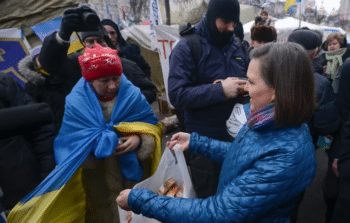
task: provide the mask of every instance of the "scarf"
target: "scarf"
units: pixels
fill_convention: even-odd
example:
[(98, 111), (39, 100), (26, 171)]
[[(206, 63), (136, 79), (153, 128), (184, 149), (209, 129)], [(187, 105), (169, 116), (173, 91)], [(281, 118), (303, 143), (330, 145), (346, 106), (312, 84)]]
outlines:
[(340, 49), (332, 51), (327, 51), (326, 50), (325, 55), (327, 62), (326, 72), (328, 79), (329, 79), (333, 81), (337, 73), (339, 67), (342, 66), (343, 62), (342, 57), (345, 53), (347, 49), (348, 48), (340, 48)]
[(274, 111), (275, 105), (272, 103), (271, 103), (253, 112), (248, 116), (247, 120), (247, 124), (249, 128), (254, 129), (254, 130), (273, 122), (274, 120)]

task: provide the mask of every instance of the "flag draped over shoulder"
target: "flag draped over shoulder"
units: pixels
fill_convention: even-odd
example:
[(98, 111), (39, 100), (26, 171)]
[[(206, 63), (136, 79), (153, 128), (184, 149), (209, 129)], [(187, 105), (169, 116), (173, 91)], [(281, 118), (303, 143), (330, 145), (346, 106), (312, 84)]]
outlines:
[[(82, 78), (76, 85), (66, 99), (66, 104), (64, 117), (61, 129), (54, 143), (54, 149), (57, 166), (45, 180), (33, 191), (24, 198), (13, 208), (8, 217), (8, 222), (85, 222), (85, 194), (81, 179), (81, 174), (82, 170), (80, 166), (91, 152), (96, 158), (101, 159), (110, 156), (114, 151), (118, 144), (118, 137), (127, 134), (147, 134), (153, 136), (156, 142), (156, 147), (153, 152), (152, 157), (152, 175), (156, 169), (161, 156), (161, 128), (148, 103), (138, 88), (132, 85), (122, 73), (121, 82), (113, 111), (109, 123), (105, 122), (101, 107), (98, 100), (89, 83)], [(138, 166), (135, 153), (131, 152), (118, 156), (121, 170), (124, 175), (127, 179), (134, 177), (139, 170), (134, 166)]]

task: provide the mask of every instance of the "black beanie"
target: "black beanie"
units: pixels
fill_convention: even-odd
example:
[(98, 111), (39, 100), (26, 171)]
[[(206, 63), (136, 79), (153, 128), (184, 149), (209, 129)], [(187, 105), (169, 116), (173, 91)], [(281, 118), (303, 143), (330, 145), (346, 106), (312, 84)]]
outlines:
[(226, 20), (238, 22), (239, 21), (240, 13), (240, 6), (238, 1), (236, 0), (210, 0), (206, 14), (207, 22), (209, 22), (214, 19), (214, 23), (216, 18), (222, 18)]
[(227, 32), (225, 33), (220, 33), (217, 29), (215, 21), (218, 18), (220, 18), (231, 21), (239, 22), (240, 10), (240, 6), (238, 0), (210, 0), (207, 11), (205, 20), (213, 43), (220, 48), (221, 48), (229, 42), (233, 33), (232, 31), (232, 34)]
[(288, 38), (288, 42), (294, 42), (299, 44), (303, 46), (305, 49), (309, 50), (316, 49), (319, 45), (320, 47), (320, 42), (322, 42), (319, 35), (315, 31), (304, 29), (298, 29), (300, 30), (296, 30), (291, 33)]
[(104, 34), (100, 26), (99, 29), (96, 31), (90, 31), (84, 32), (80, 32), (79, 35), (81, 39), (81, 41), (83, 41), (88, 37), (94, 36), (95, 37), (100, 37), (104, 38)]

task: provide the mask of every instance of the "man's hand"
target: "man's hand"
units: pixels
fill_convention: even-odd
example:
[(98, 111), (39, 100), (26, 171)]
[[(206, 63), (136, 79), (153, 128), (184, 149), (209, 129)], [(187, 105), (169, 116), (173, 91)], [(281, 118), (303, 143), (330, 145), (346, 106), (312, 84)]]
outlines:
[(120, 138), (123, 142), (123, 144), (117, 146), (114, 153), (111, 155), (117, 156), (121, 154), (122, 154), (133, 151), (139, 146), (140, 142), (140, 141), (139, 137), (135, 135), (131, 135), (131, 136), (122, 137)]
[(74, 31), (78, 30), (81, 25), (80, 22), (79, 14), (78, 13), (77, 8), (69, 8), (71, 9), (66, 9), (63, 14), (62, 19), (61, 25), (59, 33), (58, 33), (61, 38), (66, 41), (69, 41), (70, 37), (73, 32)]
[(235, 78), (229, 77), (222, 81), (221, 82), (223, 89), (223, 91), (226, 97), (229, 98), (236, 98), (239, 93), (239, 92), (244, 90), (244, 87), (247, 81), (246, 80), (242, 80)]
[(126, 189), (126, 190), (121, 191), (118, 197), (117, 198), (117, 203), (120, 208), (126, 211), (130, 211), (130, 209), (128, 205), (128, 197), (131, 190), (130, 189)]
[(332, 164), (332, 169), (334, 173), (338, 178), (339, 176), (338, 168), (337, 164), (338, 160), (334, 160)]

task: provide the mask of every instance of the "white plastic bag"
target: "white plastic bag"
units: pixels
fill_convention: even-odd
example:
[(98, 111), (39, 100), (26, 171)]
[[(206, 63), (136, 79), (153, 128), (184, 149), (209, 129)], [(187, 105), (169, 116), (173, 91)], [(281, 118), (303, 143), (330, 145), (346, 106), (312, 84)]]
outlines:
[[(181, 185), (182, 181), (184, 181), (184, 187), (183, 198), (196, 198), (196, 196), (188, 171), (184, 156), (179, 145), (175, 145), (175, 153), (166, 148), (163, 154), (157, 169), (153, 176), (135, 185), (132, 189), (148, 189), (156, 193), (166, 180), (171, 177), (177, 180), (177, 184)], [(142, 215), (137, 215), (132, 212), (132, 219), (131, 223), (159, 223), (159, 221), (145, 217)], [(119, 211), (120, 223), (127, 223), (126, 218), (129, 212), (123, 210), (118, 207)]]
[(234, 107), (230, 117), (226, 122), (226, 125), (228, 133), (233, 137), (236, 137), (238, 133), (243, 126), (247, 121), (247, 118), (244, 109), (244, 105), (242, 104), (237, 103)]

